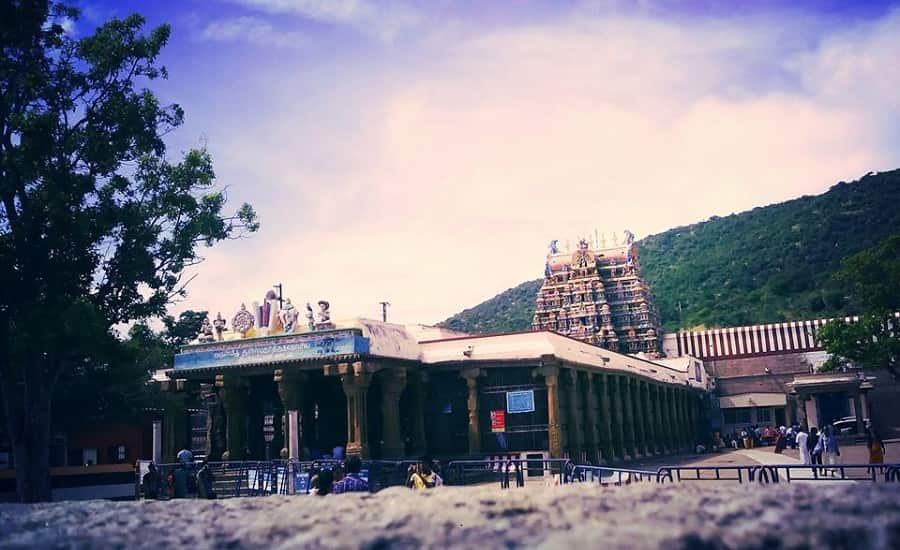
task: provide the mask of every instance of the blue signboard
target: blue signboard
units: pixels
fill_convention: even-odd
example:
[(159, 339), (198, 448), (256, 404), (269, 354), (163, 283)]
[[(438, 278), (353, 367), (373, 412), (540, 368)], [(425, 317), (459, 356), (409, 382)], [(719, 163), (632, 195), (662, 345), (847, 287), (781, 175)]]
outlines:
[(338, 355), (364, 354), (369, 352), (369, 341), (355, 332), (347, 332), (331, 332), (324, 334), (308, 334), (279, 337), (270, 339), (264, 338), (198, 346), (196, 350), (188, 349), (174, 357), (174, 370), (224, 367), (308, 359)]
[(528, 390), (524, 391), (506, 392), (507, 410), (508, 413), (521, 413), (532, 412), (535, 410), (534, 399), (534, 390)]

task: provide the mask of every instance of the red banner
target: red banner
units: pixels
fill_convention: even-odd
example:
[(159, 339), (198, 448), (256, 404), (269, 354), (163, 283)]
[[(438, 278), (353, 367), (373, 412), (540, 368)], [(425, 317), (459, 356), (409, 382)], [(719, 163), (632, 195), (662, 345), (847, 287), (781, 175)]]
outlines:
[(506, 410), (492, 410), (490, 413), (491, 422), (491, 426), (492, 432), (505, 432), (506, 423), (505, 418)]

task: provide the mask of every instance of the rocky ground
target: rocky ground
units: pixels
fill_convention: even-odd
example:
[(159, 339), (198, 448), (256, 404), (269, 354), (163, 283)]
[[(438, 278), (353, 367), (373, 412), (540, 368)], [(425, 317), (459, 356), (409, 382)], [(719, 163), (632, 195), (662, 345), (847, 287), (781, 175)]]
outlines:
[(605, 488), (592, 484), (501, 490), (495, 487), (461, 488), (443, 487), (420, 494), (398, 487), (375, 494), (248, 498), (216, 501), (122, 502), (88, 501), (32, 505), (0, 504), (0, 548), (161, 548), (166, 547), (211, 548), (483, 548), (655, 548), (678, 549), (756, 548), (900, 548), (900, 491), (896, 484), (834, 483), (759, 486), (728, 484), (635, 485)]

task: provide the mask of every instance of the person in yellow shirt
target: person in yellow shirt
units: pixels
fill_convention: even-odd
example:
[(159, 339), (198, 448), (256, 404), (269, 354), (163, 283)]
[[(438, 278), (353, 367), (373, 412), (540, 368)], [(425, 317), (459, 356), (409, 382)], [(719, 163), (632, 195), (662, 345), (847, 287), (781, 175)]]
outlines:
[(438, 474), (433, 471), (431, 458), (422, 458), (412, 472), (406, 485), (415, 490), (434, 488), (443, 484), (442, 480)]

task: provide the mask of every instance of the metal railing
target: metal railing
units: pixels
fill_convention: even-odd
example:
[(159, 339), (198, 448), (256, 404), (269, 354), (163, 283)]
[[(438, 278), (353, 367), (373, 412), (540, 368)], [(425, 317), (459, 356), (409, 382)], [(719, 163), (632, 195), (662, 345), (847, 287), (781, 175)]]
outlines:
[(569, 482), (594, 482), (604, 485), (610, 484), (619, 485), (641, 482), (657, 482), (657, 472), (653, 471), (641, 470), (624, 468), (583, 465), (576, 465), (573, 469)]
[(503, 458), (496, 459), (472, 460), (457, 460), (449, 462), (446, 469), (445, 482), (449, 485), (469, 485), (495, 482), (499, 482), (501, 488), (509, 488), (514, 480), (516, 488), (526, 485), (526, 480), (536, 481), (540, 480), (563, 484), (569, 482), (574, 464), (568, 459), (526, 458)]
[(762, 483), (836, 481), (900, 482), (900, 464), (850, 464), (812, 465), (781, 464), (775, 465), (723, 466), (664, 466), (657, 469), (657, 483), (668, 483), (691, 481), (735, 481), (739, 483), (750, 482)]
[[(659, 484), (707, 481), (767, 484), (802, 482), (851, 482), (900, 483), (900, 464), (769, 465), (721, 466), (662, 466), (655, 471), (605, 466), (577, 465), (568, 459), (526, 458), (504, 458), (450, 461), (440, 473), (447, 485), (462, 486), (497, 482), (502, 489), (525, 486), (530, 482), (561, 484), (590, 482), (605, 485), (622, 485), (634, 483), (654, 483)], [(245, 461), (209, 462), (214, 498), (226, 498), (310, 493), (313, 478), (318, 471), (340, 467), (340, 460), (297, 461), (275, 460), (271, 461)], [(157, 464), (158, 477), (157, 498), (164, 500), (172, 498), (196, 498), (202, 494), (197, 477), (200, 463), (188, 464)], [(390, 486), (406, 486), (409, 476), (409, 469), (416, 461), (363, 460), (361, 476), (368, 480), (370, 492), (375, 492)], [(179, 467), (184, 469), (184, 487), (176, 487), (176, 471)], [(139, 474), (136, 483), (136, 494), (145, 494)]]
[[(309, 494), (312, 479), (320, 470), (340, 468), (342, 461), (333, 458), (312, 461), (282, 460), (208, 462), (212, 478), (211, 492), (218, 498), (296, 494)], [(200, 468), (200, 462), (184, 465), (173, 463), (156, 465), (158, 474), (157, 499), (166, 500), (172, 498), (195, 498), (201, 495), (197, 473)], [(390, 486), (405, 486), (408, 479), (408, 470), (416, 461), (369, 460), (362, 462), (362, 476), (368, 480), (370, 491), (374, 492)], [(175, 473), (180, 467), (185, 470), (183, 494), (176, 486)], [(136, 481), (136, 494), (144, 494), (143, 481), (138, 474)]]

